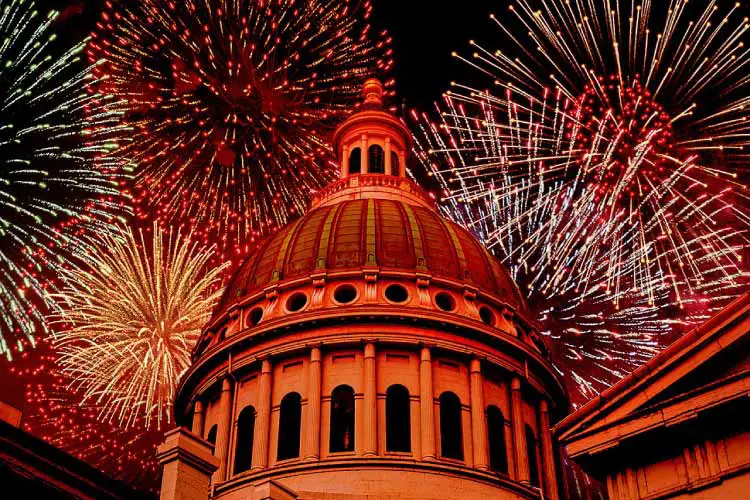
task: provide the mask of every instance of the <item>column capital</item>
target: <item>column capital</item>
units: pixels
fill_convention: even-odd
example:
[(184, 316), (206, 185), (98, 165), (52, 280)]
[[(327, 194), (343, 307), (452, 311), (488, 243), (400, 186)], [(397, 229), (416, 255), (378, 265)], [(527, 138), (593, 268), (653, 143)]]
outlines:
[(229, 376), (228, 375), (222, 378), (222, 386), (221, 391), (223, 392), (227, 392), (231, 390), (233, 379)]
[(315, 344), (311, 346), (310, 347), (310, 362), (313, 363), (317, 363), (321, 362), (322, 357), (320, 345), (322, 344)]
[(369, 358), (374, 358), (375, 356), (375, 342), (373, 341), (367, 340), (369, 341), (365, 341), (364, 354), (365, 359)]
[(511, 389), (514, 391), (520, 391), (521, 387), (521, 381), (519, 377), (518, 376), (514, 376), (511, 382)]
[(420, 360), (423, 362), (431, 361), (431, 349), (428, 345), (423, 345), (420, 352)]
[(268, 374), (271, 372), (272, 364), (269, 358), (266, 357), (261, 360), (261, 373), (264, 374)]
[(481, 359), (475, 356), (470, 361), (469, 367), (471, 373), (481, 373)]

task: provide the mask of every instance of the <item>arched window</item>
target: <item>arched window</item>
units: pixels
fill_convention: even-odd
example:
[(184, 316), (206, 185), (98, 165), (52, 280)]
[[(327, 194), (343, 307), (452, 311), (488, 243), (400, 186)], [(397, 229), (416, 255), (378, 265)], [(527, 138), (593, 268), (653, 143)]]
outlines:
[(284, 460), (299, 457), (300, 445), (301, 415), (301, 397), (299, 393), (294, 392), (285, 395), (281, 402), (280, 408), (279, 425), (279, 435), (277, 451), (277, 460)]
[(349, 158), (349, 174), (357, 174), (361, 173), (361, 149), (358, 147), (353, 149), (350, 153)]
[(539, 466), (537, 458), (537, 441), (534, 433), (532, 429), (529, 425), (525, 425), (525, 433), (527, 449), (528, 465), (530, 479), (530, 483), (535, 486), (540, 486), (539, 473)]
[(237, 432), (234, 463), (234, 473), (237, 474), (250, 470), (252, 462), (255, 420), (256, 415), (255, 408), (251, 406), (246, 406), (240, 413), (237, 423)]
[(213, 454), (215, 448), (217, 437), (218, 426), (219, 425), (215, 424), (209, 429), (209, 431), (206, 437), (206, 441), (208, 441), (212, 446), (212, 452)]
[(331, 396), (330, 443), (329, 441), (330, 452), (340, 452), (353, 451), (355, 435), (354, 433), (355, 421), (354, 390), (349, 386), (343, 385), (334, 389)]
[(451, 392), (445, 392), (439, 397), (440, 405), (440, 421), (441, 457), (463, 460), (464, 456), (463, 451), (462, 432), (461, 404), (457, 395)]
[(496, 406), (492, 405), (487, 408), (487, 415), (486, 413), (487, 422), (490, 462), (490, 469), (496, 472), (508, 473), (508, 464), (506, 451), (505, 434), (505, 420), (501, 410)]
[(410, 406), (410, 402), (408, 389), (402, 385), (397, 384), (389, 387), (386, 393), (386, 447), (387, 451), (401, 452), (411, 452)]
[(384, 152), (381, 146), (377, 145), (371, 145), (368, 150), (368, 173), (373, 174), (381, 174), (385, 173), (384, 156)]
[(397, 153), (393, 151), (392, 151), (390, 155), (391, 157), (391, 174), (394, 176), (398, 176), (400, 175), (400, 171), (399, 158)]

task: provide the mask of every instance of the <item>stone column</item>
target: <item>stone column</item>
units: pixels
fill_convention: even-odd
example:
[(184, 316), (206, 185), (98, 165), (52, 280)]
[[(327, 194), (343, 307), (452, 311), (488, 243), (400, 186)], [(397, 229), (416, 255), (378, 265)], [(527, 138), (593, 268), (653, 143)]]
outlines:
[(192, 425), (192, 433), (201, 438), (203, 438), (204, 431), (205, 413), (204, 405), (201, 400), (196, 400), (194, 406), (194, 411)]
[(230, 435), (232, 424), (232, 403), (233, 381), (228, 375), (222, 381), (222, 386), (219, 404), (219, 422), (215, 452), (217, 459), (219, 459), (219, 467), (214, 477), (214, 483), (225, 480), (228, 468), (228, 463)]
[(420, 424), (421, 434), (421, 456), (422, 460), (435, 460), (436, 456), (435, 447), (435, 429), (434, 406), (434, 397), (431, 354), (429, 347), (423, 347), (421, 351), (420, 368), (420, 412), (421, 420)]
[(369, 174), (369, 157), (367, 149), (368, 145), (368, 137), (364, 133), (361, 137), (361, 169), (360, 174)]
[(406, 169), (406, 157), (404, 153), (400, 153), (398, 154), (399, 158), (399, 177), (406, 177), (405, 171)]
[(265, 469), (268, 465), (270, 430), (271, 406), (272, 376), (271, 370), (272, 368), (271, 362), (267, 359), (263, 359), (262, 363), (258, 394), (258, 406), (256, 409), (257, 416), (254, 437), (254, 447), (252, 461), (252, 469)]
[(548, 403), (546, 400), (542, 399), (540, 403), (540, 439), (542, 463), (546, 498), (553, 500), (559, 500), (559, 495), (554, 457)]
[(342, 153), (343, 157), (341, 159), (341, 177), (343, 178), (349, 175), (350, 148), (351, 147), (347, 146), (343, 148)]
[(525, 432), (522, 413), (521, 383), (519, 377), (513, 377), (511, 385), (511, 411), (515, 453), (516, 479), (522, 482), (529, 482), (530, 473), (528, 466), (528, 461), (525, 436)]
[(377, 455), (377, 399), (375, 345), (373, 342), (366, 342), (364, 350), (364, 379), (363, 383), (364, 393), (364, 456), (373, 456)]
[(385, 146), (384, 151), (385, 159), (384, 157), (385, 173), (387, 175), (392, 175), (391, 149), (391, 139), (386, 137), (385, 142)]
[(487, 431), (483, 390), (483, 379), (481, 371), (481, 363), (479, 359), (473, 358), (470, 362), (470, 385), (472, 438), (473, 444), (473, 456), (474, 466), (479, 469), (485, 470), (489, 470), (489, 453), (487, 439)]
[(319, 347), (312, 347), (310, 353), (308, 385), (308, 422), (306, 435), (306, 451), (305, 460), (315, 461), (320, 459), (321, 406), (321, 352)]
[(219, 460), (211, 454), (211, 444), (188, 431), (184, 428), (177, 428), (166, 433), (164, 442), (157, 448), (157, 458), (163, 469), (162, 481), (160, 493), (160, 500), (205, 500), (208, 496), (211, 474), (219, 467)]

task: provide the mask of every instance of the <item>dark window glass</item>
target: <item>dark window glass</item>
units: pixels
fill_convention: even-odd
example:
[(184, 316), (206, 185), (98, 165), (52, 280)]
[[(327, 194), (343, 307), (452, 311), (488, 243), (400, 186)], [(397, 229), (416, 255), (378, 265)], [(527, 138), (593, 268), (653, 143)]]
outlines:
[(529, 425), (525, 425), (525, 432), (527, 448), (528, 466), (530, 478), (530, 483), (535, 486), (540, 486), (539, 473), (539, 467), (537, 457), (537, 441), (533, 431)]
[(252, 463), (253, 446), (254, 440), (255, 414), (255, 407), (249, 406), (243, 409), (238, 417), (237, 426), (237, 433), (234, 464), (234, 473), (237, 474), (250, 470)]
[(349, 386), (339, 386), (332, 392), (331, 399), (330, 446), (330, 452), (342, 452), (354, 450), (354, 432), (355, 420), (354, 397), (354, 390)]
[(441, 455), (446, 458), (463, 460), (464, 456), (463, 452), (462, 433), (461, 404), (457, 395), (451, 392), (445, 392), (440, 397), (440, 421)]
[(214, 424), (210, 429), (205, 440), (212, 444), (212, 454), (214, 451), (217, 438), (217, 434), (218, 428), (217, 424)]
[(377, 145), (371, 145), (368, 150), (368, 173), (375, 174), (381, 174), (385, 173), (384, 158), (384, 152), (381, 146)]
[(299, 457), (300, 443), (301, 417), (301, 396), (297, 393), (289, 393), (282, 399), (280, 407), (279, 426), (279, 436), (277, 452), (277, 460), (283, 460)]
[(487, 423), (490, 459), (490, 469), (496, 472), (508, 473), (508, 467), (505, 438), (505, 419), (500, 409), (494, 405), (487, 408)]
[(410, 417), (410, 402), (408, 389), (401, 385), (394, 385), (388, 388), (386, 395), (386, 448), (388, 451), (403, 452), (411, 452)]
[(357, 174), (361, 173), (361, 148), (355, 148), (350, 152), (349, 161), (349, 174)]
[(394, 176), (398, 176), (400, 175), (400, 171), (399, 158), (397, 153), (392, 151), (390, 157), (391, 155), (391, 174)]

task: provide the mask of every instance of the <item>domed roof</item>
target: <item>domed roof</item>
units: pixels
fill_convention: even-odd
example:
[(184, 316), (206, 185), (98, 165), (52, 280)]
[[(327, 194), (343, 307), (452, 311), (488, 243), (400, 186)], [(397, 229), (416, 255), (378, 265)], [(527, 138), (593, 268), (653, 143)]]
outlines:
[[(410, 203), (411, 199), (360, 197), (319, 204), (304, 216), (267, 239), (256, 252), (248, 257), (236, 272), (219, 304), (218, 311), (222, 311), (239, 299), (281, 281), (297, 279), (315, 274), (345, 271), (360, 271), (364, 268), (376, 268), (380, 271), (402, 272), (456, 280), (498, 297), (518, 310), (525, 310), (524, 300), (508, 273), (471, 233), (443, 217), (426, 203), (418, 204)], [(380, 179), (384, 176), (357, 176), (360, 185), (367, 178)], [(401, 183), (414, 184), (407, 179), (400, 179)]]

